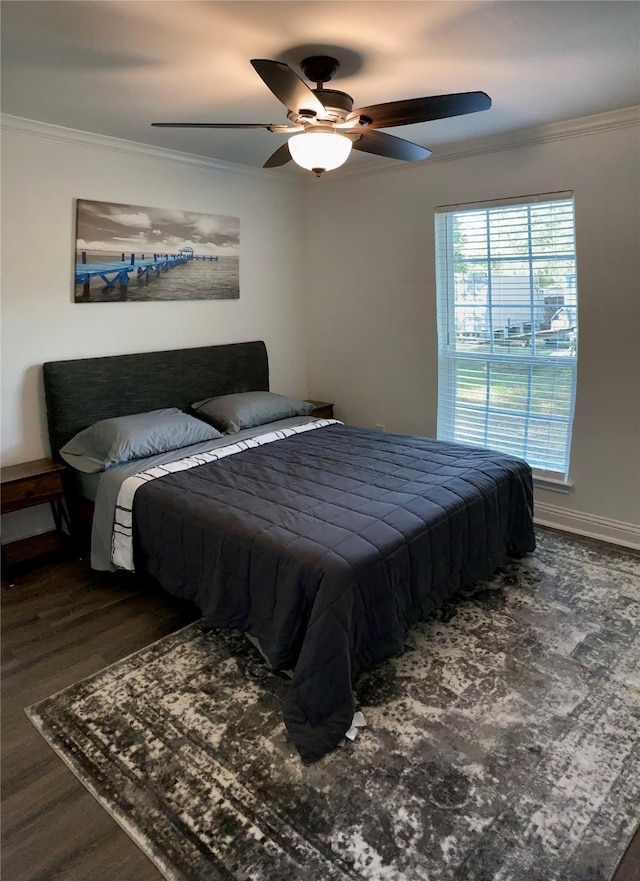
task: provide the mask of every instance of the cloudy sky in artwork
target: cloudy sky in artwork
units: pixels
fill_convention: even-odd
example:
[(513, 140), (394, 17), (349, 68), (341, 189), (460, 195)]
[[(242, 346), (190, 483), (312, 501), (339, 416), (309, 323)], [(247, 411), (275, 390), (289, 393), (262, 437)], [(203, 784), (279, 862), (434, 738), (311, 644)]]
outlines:
[(77, 251), (120, 252), (140, 254), (168, 253), (173, 254), (186, 247), (193, 248), (195, 255), (239, 256), (239, 218), (225, 215), (197, 213), (170, 209), (151, 208), (97, 201), (77, 200)]

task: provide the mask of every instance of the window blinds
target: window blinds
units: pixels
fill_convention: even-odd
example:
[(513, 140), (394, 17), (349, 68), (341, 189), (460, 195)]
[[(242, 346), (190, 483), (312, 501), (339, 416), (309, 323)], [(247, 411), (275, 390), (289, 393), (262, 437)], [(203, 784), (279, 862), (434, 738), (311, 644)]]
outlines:
[(539, 474), (567, 481), (575, 397), (578, 325), (573, 196), (569, 192), (497, 202), (439, 208), (436, 212), (436, 268), (439, 362), (438, 438), (492, 448), (524, 458)]

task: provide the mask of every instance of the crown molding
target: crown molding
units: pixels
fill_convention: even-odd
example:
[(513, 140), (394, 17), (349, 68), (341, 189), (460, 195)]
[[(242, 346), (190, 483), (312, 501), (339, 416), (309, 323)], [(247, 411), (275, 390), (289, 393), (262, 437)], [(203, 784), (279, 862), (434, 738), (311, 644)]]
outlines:
[[(419, 163), (394, 163), (390, 165), (388, 160), (369, 160), (365, 166), (347, 165), (331, 173), (331, 180), (373, 176), (380, 174), (393, 174), (439, 163), (572, 138), (603, 133), (640, 125), (640, 105), (613, 111), (521, 129), (482, 138), (447, 144), (438, 147), (433, 155)], [(265, 170), (198, 155), (168, 149), (9, 115), (0, 113), (0, 122), (2, 129), (16, 134), (147, 158), (157, 159), (244, 177), (264, 179)], [(291, 184), (315, 185), (311, 175), (295, 176), (285, 171), (269, 169), (270, 178)]]
[(434, 155), (418, 163), (396, 163), (389, 165), (388, 160), (372, 160), (365, 166), (345, 166), (332, 173), (334, 181), (338, 176), (342, 179), (402, 172), (439, 163), (552, 142), (602, 133), (640, 126), (640, 106), (633, 106), (618, 110), (532, 127), (524, 128), (476, 139), (442, 145), (434, 149)]
[[(3, 131), (25, 136), (63, 143), (110, 151), (126, 155), (172, 162), (179, 164), (211, 170), (221, 173), (253, 178), (265, 178), (265, 170), (203, 156), (168, 149), (84, 131), (64, 127), (29, 119), (0, 113), (0, 124)], [(269, 169), (270, 176), (289, 183), (295, 182), (295, 178), (285, 172)]]

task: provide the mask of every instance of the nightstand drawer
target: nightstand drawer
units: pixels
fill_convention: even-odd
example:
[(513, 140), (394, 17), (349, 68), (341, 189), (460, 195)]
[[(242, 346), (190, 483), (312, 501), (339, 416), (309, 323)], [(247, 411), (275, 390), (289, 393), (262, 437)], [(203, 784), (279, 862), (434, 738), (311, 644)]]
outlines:
[(62, 497), (64, 491), (60, 473), (53, 473), (2, 484), (1, 507), (3, 513), (8, 513), (36, 505), (50, 502)]

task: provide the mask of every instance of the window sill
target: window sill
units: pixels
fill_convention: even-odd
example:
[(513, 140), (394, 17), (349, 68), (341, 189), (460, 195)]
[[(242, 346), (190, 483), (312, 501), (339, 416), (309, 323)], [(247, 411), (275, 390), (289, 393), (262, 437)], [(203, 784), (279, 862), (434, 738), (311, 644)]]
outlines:
[(533, 478), (533, 482), (534, 488), (542, 489), (563, 494), (570, 494), (573, 490), (573, 484), (549, 477), (537, 476), (534, 473)]

